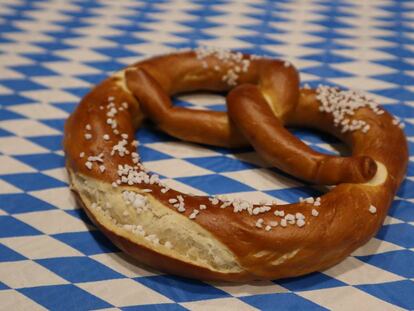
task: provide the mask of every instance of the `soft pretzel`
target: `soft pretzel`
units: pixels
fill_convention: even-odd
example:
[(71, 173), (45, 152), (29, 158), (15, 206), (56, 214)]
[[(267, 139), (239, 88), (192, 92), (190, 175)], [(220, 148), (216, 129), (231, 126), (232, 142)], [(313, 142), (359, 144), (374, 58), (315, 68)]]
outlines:
[[(299, 77), (294, 67), (286, 62), (226, 51), (200, 49), (157, 57), (131, 65), (105, 80), (86, 95), (66, 123), (64, 144), (71, 186), (89, 217), (119, 248), (137, 260), (167, 272), (199, 279), (237, 281), (257, 279), (273, 279), (296, 276), (327, 268), (339, 262), (370, 239), (380, 227), (404, 175), (408, 159), (407, 141), (397, 121), (387, 112), (359, 93), (321, 86), (317, 90), (299, 89)], [(315, 183), (336, 185), (329, 192), (319, 198), (306, 198), (295, 204), (279, 205), (271, 202), (255, 204), (241, 200), (188, 195), (168, 188), (157, 176), (146, 171), (136, 152), (137, 142), (133, 140), (134, 132), (145, 118), (149, 118), (162, 130), (181, 139), (204, 144), (232, 147), (250, 144), (271, 164), (295, 176)], [(313, 128), (331, 133), (346, 142), (352, 149), (352, 157), (334, 157), (315, 152), (287, 131), (284, 126), (297, 126)], [(228, 113), (193, 110), (171, 106), (169, 95), (200, 90), (215, 91), (230, 91), (227, 97)]]

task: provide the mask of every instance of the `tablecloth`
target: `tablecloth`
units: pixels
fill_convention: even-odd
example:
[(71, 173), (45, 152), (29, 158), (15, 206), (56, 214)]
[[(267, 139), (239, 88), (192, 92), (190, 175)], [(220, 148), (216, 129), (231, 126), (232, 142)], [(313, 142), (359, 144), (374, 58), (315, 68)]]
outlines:
[[(403, 121), (411, 150), (414, 140), (414, 2), (382, 0), (363, 1), (297, 0), (293, 1), (235, 0), (114, 1), (0, 0), (0, 310), (83, 310), (88, 309), (125, 310), (317, 310), (324, 309), (347, 310), (389, 310), (414, 309), (414, 156), (410, 157), (407, 176), (393, 203), (383, 227), (373, 239), (340, 264), (328, 270), (297, 278), (237, 285), (201, 282), (164, 274), (133, 264), (97, 230), (78, 207), (69, 191), (62, 147), (62, 136), (65, 119), (92, 86), (123, 66), (152, 55), (203, 45), (233, 49), (289, 60), (300, 70), (302, 81), (315, 87), (320, 83), (365, 91)], [(145, 164), (173, 187), (197, 194), (223, 194), (255, 200), (276, 198), (285, 202), (295, 202), (300, 197), (318, 194), (317, 190), (268, 167), (251, 149), (229, 150), (184, 143), (156, 131), (150, 125), (138, 130), (139, 150)], [(221, 95), (199, 94), (176, 97), (175, 104), (200, 109), (225, 110), (224, 99)], [(317, 150), (336, 154), (343, 146), (331, 137), (296, 129), (295, 134)]]

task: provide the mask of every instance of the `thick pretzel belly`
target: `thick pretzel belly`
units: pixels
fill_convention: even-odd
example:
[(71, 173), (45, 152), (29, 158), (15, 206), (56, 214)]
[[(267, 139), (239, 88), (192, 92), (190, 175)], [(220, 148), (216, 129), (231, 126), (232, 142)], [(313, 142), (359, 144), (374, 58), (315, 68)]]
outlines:
[[(282, 62), (236, 54), (199, 53), (187, 52), (158, 57), (131, 66), (102, 82), (85, 97), (66, 123), (64, 144), (71, 186), (88, 215), (101, 230), (122, 250), (137, 260), (167, 272), (200, 279), (238, 281), (257, 279), (272, 279), (301, 275), (329, 267), (339, 262), (372, 237), (381, 225), (405, 172), (408, 158), (406, 137), (389, 114), (369, 103), (356, 108), (346, 121), (336, 108), (332, 110), (327, 101), (343, 96), (336, 90), (322, 89), (315, 91), (299, 90), (299, 80), (296, 71)], [(295, 204), (279, 205), (274, 203), (254, 204), (245, 201), (196, 196), (180, 193), (163, 184), (158, 177), (146, 171), (136, 152), (137, 142), (133, 140), (134, 133), (145, 117), (153, 120), (161, 129), (174, 136), (194, 142), (225, 146), (237, 146), (250, 144), (269, 162), (295, 176), (323, 184), (336, 184), (333, 189), (319, 198), (309, 198)], [(332, 157), (315, 152), (299, 141), (285, 129), (284, 125), (311, 127), (332, 133), (346, 142), (352, 149), (352, 157)], [(173, 108), (169, 99), (170, 95), (194, 90), (231, 91), (228, 97), (229, 114)]]

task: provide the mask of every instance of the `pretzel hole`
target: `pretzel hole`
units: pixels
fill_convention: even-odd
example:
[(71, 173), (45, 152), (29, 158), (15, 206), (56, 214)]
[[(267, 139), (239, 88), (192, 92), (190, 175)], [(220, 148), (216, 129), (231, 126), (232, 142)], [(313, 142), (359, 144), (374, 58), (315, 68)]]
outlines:
[[(270, 202), (275, 200), (279, 203), (293, 203), (299, 201), (299, 197), (318, 197), (326, 190), (320, 187), (314, 187), (267, 164), (256, 152), (251, 146), (247, 147), (232, 149), (204, 145), (187, 142), (177, 139), (156, 129), (152, 122), (147, 122), (138, 129), (136, 137), (140, 144), (137, 148), (144, 165), (153, 173), (158, 174), (169, 187), (185, 193), (189, 193), (197, 195), (223, 195), (229, 198), (241, 198), (257, 204), (264, 201)], [(198, 92), (173, 97), (174, 105), (192, 109), (198, 109), (222, 111), (226, 111), (225, 98), (226, 94)], [(293, 129), (297, 133), (299, 138), (306, 133), (306, 138), (313, 137), (313, 140), (338, 143), (338, 139), (331, 137), (327, 138), (322, 134), (311, 130)]]
[(183, 107), (191, 109), (200, 110), (226, 111), (226, 98), (227, 92), (203, 92), (193, 92), (186, 94), (182, 94), (177, 96), (173, 96), (172, 99), (174, 106)]
[[(352, 153), (349, 147), (340, 140), (331, 134), (314, 129), (297, 127), (289, 127), (289, 131), (299, 139), (316, 151), (325, 154), (339, 156), (351, 156)], [(198, 110), (226, 111), (226, 98), (227, 92), (218, 93), (220, 92), (194, 92), (172, 97), (173, 104), (175, 106)], [(252, 147), (246, 148), (246, 150), (254, 151)], [(266, 166), (263, 162), (262, 166)]]

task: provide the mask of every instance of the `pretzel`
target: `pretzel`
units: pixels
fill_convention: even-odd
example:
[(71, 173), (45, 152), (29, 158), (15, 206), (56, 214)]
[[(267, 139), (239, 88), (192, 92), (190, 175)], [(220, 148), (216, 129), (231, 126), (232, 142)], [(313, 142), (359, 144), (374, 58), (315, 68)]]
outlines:
[[(274, 279), (302, 275), (334, 266), (371, 238), (382, 224), (395, 194), (404, 176), (408, 159), (407, 141), (398, 121), (368, 98), (356, 92), (321, 86), (314, 90), (299, 88), (299, 77), (295, 68), (287, 62), (227, 51), (201, 48), (196, 50), (155, 57), (127, 67), (103, 81), (84, 97), (66, 123), (64, 144), (71, 187), (90, 218), (119, 248), (137, 260), (160, 270), (179, 275), (206, 280), (245, 281), (256, 279)], [(240, 199), (232, 200), (222, 197), (195, 196), (174, 190), (162, 183), (157, 175), (149, 173), (140, 161), (136, 148), (139, 143), (132, 138), (144, 119), (150, 119), (162, 130), (171, 135), (190, 142), (229, 147), (252, 145), (263, 158), (279, 169), (310, 182), (333, 186), (330, 191), (318, 198), (305, 198), (294, 204), (281, 205), (274, 202), (251, 203)], [(333, 134), (348, 144), (353, 152), (351, 157), (328, 156), (312, 150), (288, 131), (286, 126), (298, 126), (316, 129)], [(227, 92), (227, 113), (174, 107), (169, 98), (172, 94), (200, 91)]]

